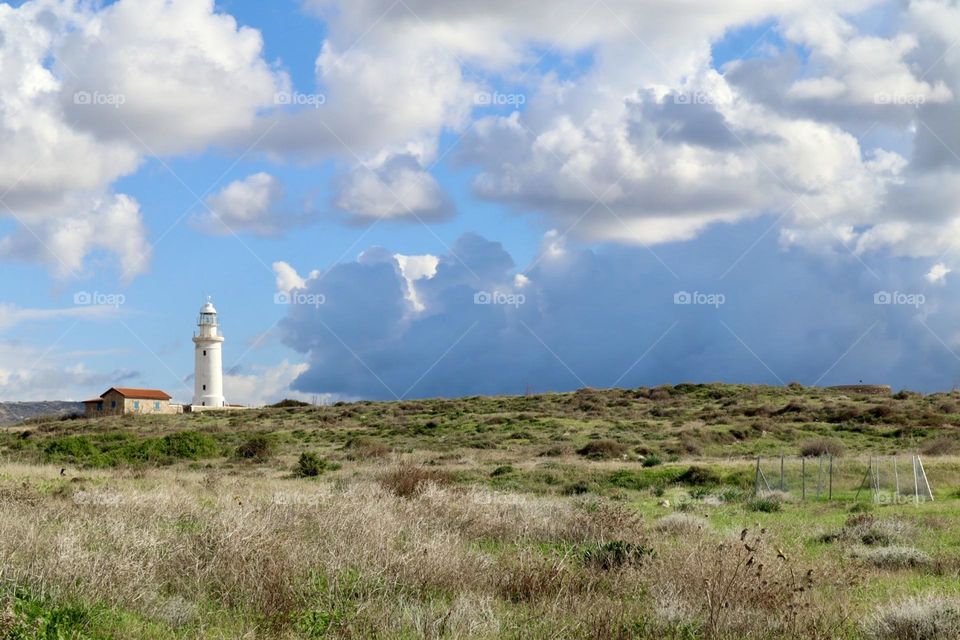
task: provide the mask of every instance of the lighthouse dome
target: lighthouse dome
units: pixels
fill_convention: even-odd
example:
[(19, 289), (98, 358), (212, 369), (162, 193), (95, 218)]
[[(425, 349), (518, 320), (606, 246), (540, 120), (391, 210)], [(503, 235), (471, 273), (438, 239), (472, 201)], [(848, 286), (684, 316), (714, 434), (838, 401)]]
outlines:
[(199, 313), (206, 314), (211, 313), (216, 315), (217, 312), (212, 302), (208, 299), (201, 309)]

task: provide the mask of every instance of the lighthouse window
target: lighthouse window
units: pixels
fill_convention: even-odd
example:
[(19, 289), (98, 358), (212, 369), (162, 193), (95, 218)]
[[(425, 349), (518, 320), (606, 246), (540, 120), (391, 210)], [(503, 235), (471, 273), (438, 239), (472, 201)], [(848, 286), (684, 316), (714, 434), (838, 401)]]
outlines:
[(202, 389), (205, 390), (206, 390), (206, 385), (202, 385)]
[(203, 350), (203, 356), (206, 356), (207, 355), (207, 351), (205, 350)]

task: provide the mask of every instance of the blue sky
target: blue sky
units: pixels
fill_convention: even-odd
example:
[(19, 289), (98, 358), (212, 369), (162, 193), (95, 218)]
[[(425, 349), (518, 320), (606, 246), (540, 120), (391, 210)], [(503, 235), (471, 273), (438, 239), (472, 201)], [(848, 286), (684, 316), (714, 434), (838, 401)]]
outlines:
[(257, 404), (285, 397), (390, 398), (706, 381), (825, 384), (867, 381), (930, 391), (960, 383), (960, 338), (951, 270), (959, 214), (956, 201), (960, 59), (947, 26), (960, 22), (960, 10), (939, 2), (786, 3), (776, 11), (748, 1), (681, 14), (669, 6), (560, 1), (547, 16), (509, 2), (479, 10), (468, 3), (148, 0), (94, 4), (41, 0), (2, 5), (0, 55), (9, 72), (0, 86), (0, 125), (9, 150), (0, 186), (0, 399), (82, 399), (115, 384), (163, 388), (184, 402), (191, 398), (192, 325), (207, 294), (222, 314), (227, 401)]

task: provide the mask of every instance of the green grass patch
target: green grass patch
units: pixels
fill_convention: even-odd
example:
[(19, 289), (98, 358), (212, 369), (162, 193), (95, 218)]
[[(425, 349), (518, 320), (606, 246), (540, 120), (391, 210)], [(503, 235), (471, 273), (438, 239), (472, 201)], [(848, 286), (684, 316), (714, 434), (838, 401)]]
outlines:
[(194, 431), (183, 431), (161, 437), (145, 438), (129, 433), (122, 432), (93, 435), (56, 437), (48, 440), (42, 447), (42, 455), (47, 462), (68, 464), (86, 467), (105, 467), (151, 465), (163, 465), (182, 460), (199, 460), (220, 455), (220, 449), (211, 436)]

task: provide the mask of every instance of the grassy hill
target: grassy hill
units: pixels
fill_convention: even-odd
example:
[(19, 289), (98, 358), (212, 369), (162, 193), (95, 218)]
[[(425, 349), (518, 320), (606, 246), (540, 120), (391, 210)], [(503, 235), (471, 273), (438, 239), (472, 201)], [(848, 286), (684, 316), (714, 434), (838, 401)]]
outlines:
[(198, 431), (212, 438), (217, 448), (207, 452), (227, 453), (253, 434), (268, 436), (278, 456), (298, 454), (301, 449), (312, 449), (336, 459), (355, 459), (365, 448), (398, 453), (415, 451), (445, 456), (460, 452), (492, 459), (499, 455), (529, 459), (570, 456), (588, 446), (585, 457), (640, 461), (652, 457), (666, 462), (689, 458), (725, 458), (761, 455), (796, 455), (818, 448), (848, 454), (921, 452), (930, 455), (960, 452), (960, 394), (921, 395), (904, 391), (890, 397), (852, 394), (828, 389), (711, 384), (683, 384), (672, 387), (602, 390), (584, 389), (576, 392), (525, 396), (344, 403), (331, 406), (292, 406), (235, 412), (66, 420), (38, 419), (0, 434), (0, 451), (21, 460), (60, 462), (97, 466), (171, 461), (171, 457), (137, 450), (145, 441), (183, 431)]
[[(601, 390), (527, 396), (289, 406), (234, 412), (69, 420), (35, 419), (0, 431), (0, 637), (147, 638), (264, 637), (291, 638), (415, 637), (484, 638), (952, 638), (960, 636), (960, 458), (960, 394), (878, 396), (819, 388), (684, 384), (671, 387)], [(920, 451), (936, 501), (917, 504), (909, 455)], [(861, 489), (871, 457), (879, 467), (880, 493)], [(754, 491), (757, 455), (766, 480), (759, 496)], [(949, 635), (909, 635), (933, 627)]]

